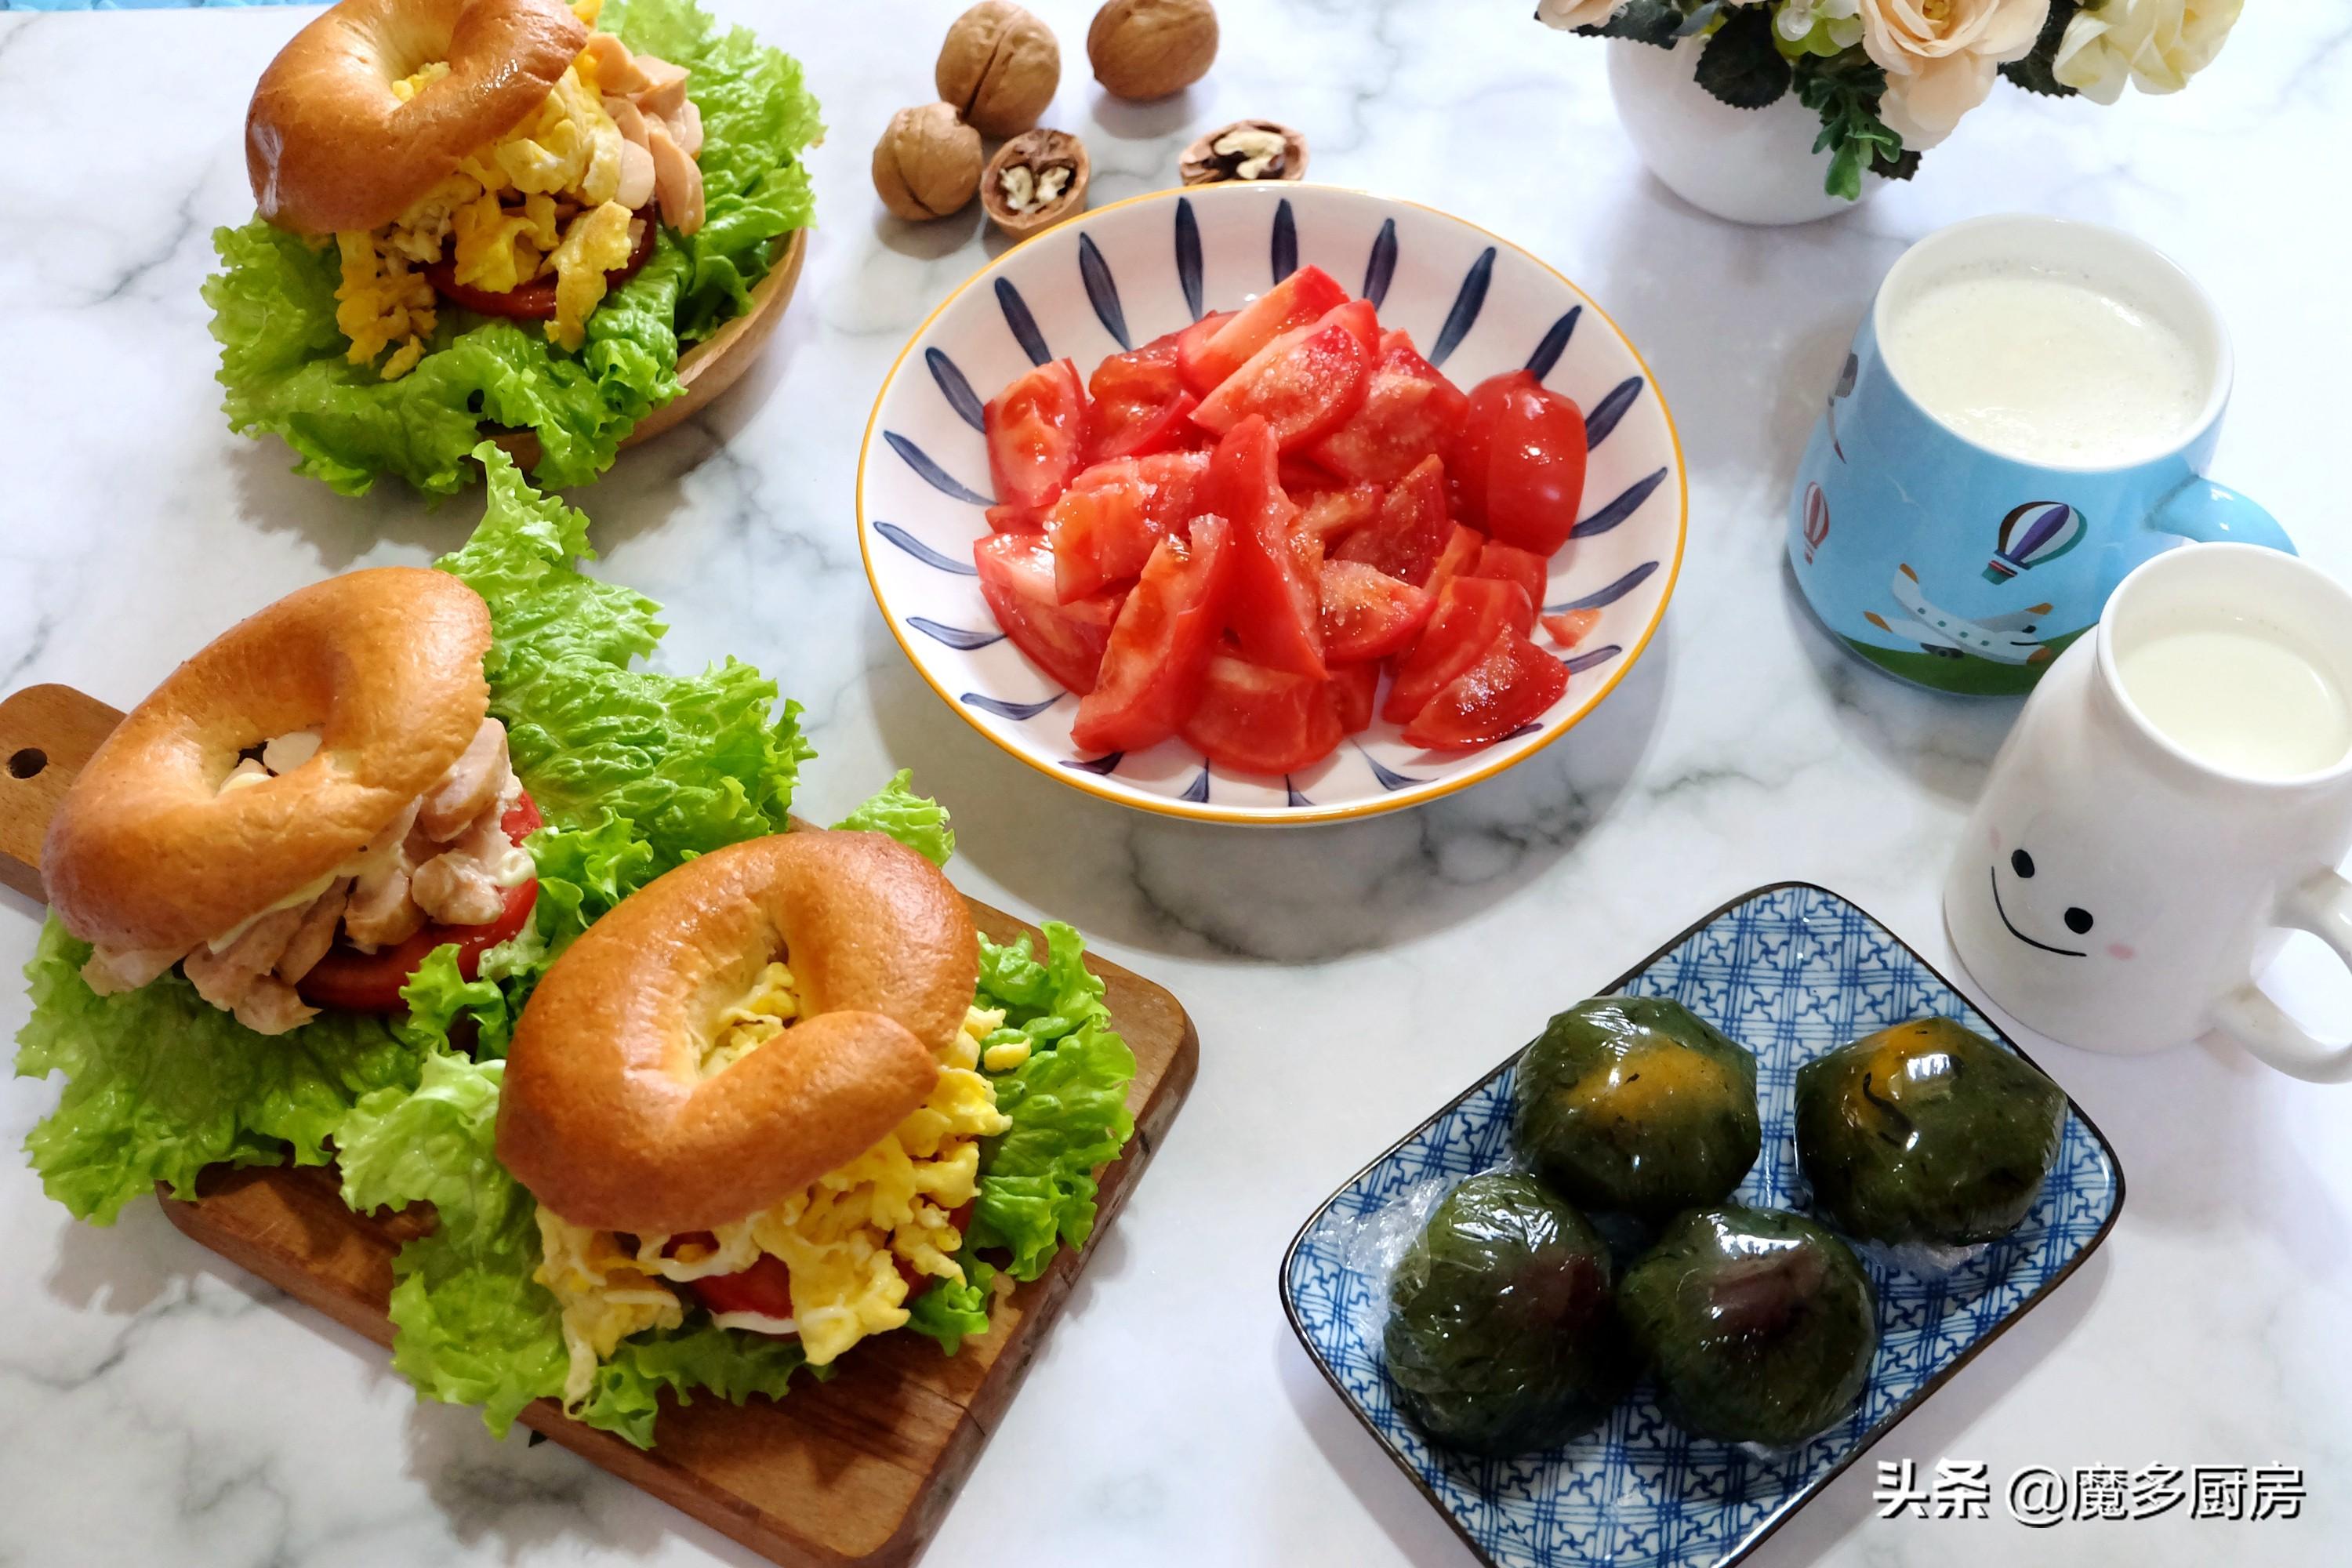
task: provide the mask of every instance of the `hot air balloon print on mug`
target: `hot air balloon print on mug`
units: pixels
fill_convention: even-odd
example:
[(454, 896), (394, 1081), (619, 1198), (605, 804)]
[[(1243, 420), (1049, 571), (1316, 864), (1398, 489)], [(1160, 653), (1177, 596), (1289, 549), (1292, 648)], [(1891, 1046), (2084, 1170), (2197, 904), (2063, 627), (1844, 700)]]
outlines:
[(2066, 553), (2079, 544), (2087, 532), (2086, 520), (2078, 510), (2063, 501), (2036, 500), (2010, 509), (2000, 524), (1995, 552), (1984, 569), (1984, 580), (1998, 584)]
[(1829, 534), (1831, 523), (1829, 509), (1825, 495), (1817, 482), (1807, 485), (1803, 509), (1802, 531), (1805, 558), (1808, 564), (1811, 563), (1818, 550)]

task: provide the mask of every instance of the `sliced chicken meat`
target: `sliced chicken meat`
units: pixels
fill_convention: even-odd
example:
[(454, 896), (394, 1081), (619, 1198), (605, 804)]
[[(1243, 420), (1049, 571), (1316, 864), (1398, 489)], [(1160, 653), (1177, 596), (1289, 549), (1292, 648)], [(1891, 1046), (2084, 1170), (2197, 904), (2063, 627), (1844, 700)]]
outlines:
[(497, 719), (485, 719), (464, 752), (445, 775), (424, 797), (415, 820), (424, 832), (438, 843), (454, 838), (500, 795), (510, 777), (505, 727)]
[(137, 989), (161, 977), (183, 956), (177, 949), (113, 949), (100, 944), (81, 969), (82, 979), (96, 994), (105, 996)]
[(354, 879), (347, 878), (338, 879), (310, 905), (278, 962), (275, 971), (278, 978), (289, 985), (297, 985), (331, 949), (347, 905)]

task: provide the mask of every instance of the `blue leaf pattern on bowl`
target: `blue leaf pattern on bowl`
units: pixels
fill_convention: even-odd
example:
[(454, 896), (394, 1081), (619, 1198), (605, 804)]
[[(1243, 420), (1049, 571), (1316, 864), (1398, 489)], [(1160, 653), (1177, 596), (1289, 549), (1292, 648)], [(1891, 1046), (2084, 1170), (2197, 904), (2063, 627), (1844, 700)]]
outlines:
[(1594, 668), (1617, 657), (1623, 651), (1621, 646), (1612, 644), (1574, 655), (1562, 660), (1564, 666), (1571, 675)]
[(1606, 532), (1626, 521), (1668, 478), (1668, 470), (1663, 468), (1634, 483), (1616, 498), (1586, 519), (1577, 523), (1570, 531), (1570, 538), (1585, 538)]
[(1391, 217), (1384, 220), (1371, 247), (1367, 264), (1361, 295), (1377, 308), (1382, 305), (1393, 278), (1398, 253), (1395, 219)]
[(955, 560), (924, 543), (897, 523), (878, 520), (873, 524), (875, 531), (910, 555), (941, 571), (966, 576), (978, 576), (973, 563)]
[(995, 284), (995, 292), (1008, 327), (1020, 346), (1034, 365), (1044, 365), (1054, 358), (1025, 301), (1009, 279), (999, 278)]
[(1273, 282), (1278, 284), (1297, 268), (1298, 263), (1295, 215), (1290, 201), (1286, 197), (1279, 201), (1273, 223), (1270, 249), (1270, 258)]
[(1112, 752), (1096, 759), (1088, 760), (1066, 760), (1061, 765), (1071, 769), (1106, 776), (1113, 773), (1125, 754), (1121, 752)]
[(973, 490), (957, 480), (912, 441), (897, 432), (885, 430), (883, 434), (886, 441), (915, 473), (939, 491), (959, 500), (984, 508), (995, 504), (991, 498)]
[(1576, 599), (1545, 606), (1546, 613), (1557, 614), (1583, 609), (1602, 607), (1622, 598), (1659, 569), (1660, 562), (1649, 561), (1641, 564), (1602, 588)]
[(1470, 331), (1483, 309), (1496, 257), (1496, 247), (1487, 246), (1468, 270), (1428, 358), (1432, 364), (1442, 366)]
[[(1901, 1272), (1865, 1259), (1878, 1290), (1882, 1344), (1860, 1407), (1846, 1422), (1801, 1446), (1769, 1458), (1685, 1434), (1664, 1418), (1646, 1381), (1594, 1432), (1559, 1449), (1510, 1460), (1477, 1460), (1432, 1447), (1398, 1412), (1381, 1360), (1386, 1284), (1356, 1240), (1363, 1219), (1433, 1184), (1450, 1184), (1508, 1157), (1510, 1063), (1504, 1063), (1352, 1179), (1302, 1227), (1281, 1268), (1280, 1289), (1292, 1328), (1350, 1409), (1486, 1563), (1500, 1568), (1714, 1568), (1740, 1557), (1938, 1386), (1961, 1363), (2042, 1300), (2103, 1240), (2124, 1200), (2124, 1178), (2104, 1137), (2071, 1103), (2058, 1159), (2033, 1209), (2018, 1230), (1943, 1280)], [(1799, 1200), (1790, 1131), (1797, 1067), (1853, 1037), (1917, 1016), (1947, 1016), (1990, 1037), (1998, 1032), (1915, 952), (1853, 903), (1818, 887), (1790, 883), (1753, 892), (1708, 918), (1601, 991), (1673, 997), (1757, 1053), (1766, 1151), (1737, 1194), (1744, 1203), (1787, 1206)]]
[(1192, 320), (1197, 321), (1204, 315), (1203, 271), (1202, 246), (1197, 219), (1190, 197), (1179, 197), (1174, 220), (1174, 243), (1175, 261), (1181, 288)]
[(1586, 417), (1587, 450), (1600, 444), (1612, 433), (1643, 390), (1643, 379), (1637, 375), (1625, 379), (1605, 395)]
[(975, 431), (984, 431), (983, 404), (977, 396), (961, 370), (943, 351), (932, 346), (925, 351), (926, 363), (942, 395), (960, 417)]
[(1029, 703), (1017, 703), (974, 692), (965, 692), (958, 699), (963, 703), (1005, 719), (1021, 721), (1032, 719), (1050, 709), (1066, 694), (1058, 692), (1047, 698)]
[(1081, 235), (1078, 243), (1078, 265), (1087, 293), (1098, 319), (1123, 351), (1133, 348), (1113, 276), (1092, 236)]
[(1547, 331), (1528, 361), (1526, 368), (1540, 382), (1549, 376), (1570, 342), (1583, 309), (1581, 304), (1570, 308)]
[(962, 651), (971, 651), (991, 646), (1004, 639), (1002, 632), (985, 632), (951, 626), (922, 616), (908, 616), (907, 624), (941, 643)]
[(1210, 799), (1211, 769), (1204, 763), (1200, 773), (1180, 798), (1195, 804), (1203, 803)]

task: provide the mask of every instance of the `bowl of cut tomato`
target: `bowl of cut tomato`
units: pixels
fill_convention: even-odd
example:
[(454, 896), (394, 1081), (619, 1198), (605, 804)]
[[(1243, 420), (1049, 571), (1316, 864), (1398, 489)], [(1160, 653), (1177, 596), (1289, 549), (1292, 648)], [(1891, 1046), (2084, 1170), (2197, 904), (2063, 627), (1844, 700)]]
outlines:
[(941, 698), (1001, 748), (1074, 787), (1158, 814), (1245, 824), (1294, 824), (1362, 816), (1426, 802), (1500, 773), (1563, 734), (1606, 699), (1652, 639), (1675, 582), (1686, 531), (1685, 472), (1671, 416), (1639, 353), (1586, 294), (1534, 255), (1438, 210), (1350, 190), (1288, 184), (1211, 186), (1144, 196), (1090, 212), (1011, 249), (951, 294), (913, 337), (881, 387), (860, 458), (859, 534), (869, 581), (896, 640)]

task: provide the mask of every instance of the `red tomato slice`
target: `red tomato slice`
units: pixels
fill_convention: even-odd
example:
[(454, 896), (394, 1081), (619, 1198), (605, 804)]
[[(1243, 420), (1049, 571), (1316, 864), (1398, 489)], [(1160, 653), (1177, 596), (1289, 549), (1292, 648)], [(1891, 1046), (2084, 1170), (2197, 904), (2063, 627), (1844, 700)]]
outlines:
[(1204, 509), (1210, 458), (1206, 452), (1171, 452), (1100, 462), (1079, 474), (1046, 515), (1044, 526), (1054, 544), (1058, 594), (1066, 604), (1109, 585), (1129, 582), (1140, 572), (1159, 537), (1185, 530), (1193, 515)]
[(1333, 666), (1327, 682), (1327, 690), (1343, 733), (1353, 734), (1368, 729), (1372, 721), (1381, 670), (1376, 663)]
[(1045, 526), (1044, 514), (1023, 506), (998, 504), (985, 509), (984, 516), (992, 532), (1043, 533)]
[[(522, 320), (554, 320), (558, 314), (557, 278), (551, 274), (525, 283), (509, 291), (491, 291), (457, 282), (455, 259), (447, 258), (426, 265), (423, 272), (435, 291), (460, 307), (484, 315)], [(604, 274), (607, 290), (615, 289), (635, 274), (653, 255), (658, 224), (655, 211), (649, 206), (633, 216), (639, 226), (638, 237), (623, 266)]]
[(1434, 602), (1427, 593), (1362, 563), (1341, 560), (1325, 563), (1321, 575), (1322, 635), (1325, 658), (1334, 663), (1375, 661), (1411, 645), (1431, 616)]
[(1223, 320), (1215, 330), (1180, 346), (1180, 372), (1186, 387), (1203, 398), (1255, 355), (1281, 335), (1318, 321), (1349, 300), (1345, 289), (1318, 267), (1308, 266), (1297, 269), (1238, 311)]
[(1308, 449), (1308, 455), (1318, 466), (1347, 479), (1387, 484), (1400, 479), (1427, 457), (1440, 453), (1462, 424), (1467, 405), (1466, 396), (1415, 351), (1409, 337), (1400, 331), (1382, 334), (1361, 407), (1349, 420)]
[(1017, 648), (1066, 689), (1082, 694), (1093, 689), (1122, 597), (1107, 592), (1064, 605), (1057, 595), (1055, 554), (1045, 535), (1025, 533), (998, 533), (981, 538), (973, 547), (981, 590), (996, 620)]
[(1253, 414), (1267, 418), (1279, 446), (1286, 450), (1306, 446), (1347, 420), (1362, 403), (1370, 362), (1366, 342), (1377, 327), (1370, 304), (1358, 300), (1343, 305), (1321, 320), (1276, 339), (1223, 381), (1192, 413), (1195, 424), (1222, 435)]
[(1580, 508), (1587, 451), (1583, 417), (1573, 402), (1544, 387), (1525, 369), (1491, 377), (1472, 391), (1460, 434), (1449, 456), (1457, 503), (1466, 520), (1484, 528), (1496, 541), (1548, 557), (1567, 542)]
[(1476, 564), (1465, 574), (1518, 583), (1527, 592), (1532, 606), (1542, 604), (1549, 579), (1549, 563), (1547, 558), (1510, 545), (1489, 542), (1482, 547)]
[(1179, 334), (1170, 333), (1139, 349), (1108, 357), (1097, 366), (1089, 381), (1087, 462), (1138, 456), (1176, 448), (1192, 437), (1188, 416), (1198, 401), (1183, 385), (1177, 366)]
[[(781, 1258), (762, 1252), (750, 1268), (735, 1273), (708, 1276), (686, 1283), (704, 1307), (714, 1313), (746, 1312), (774, 1319), (790, 1319), (793, 1316), (789, 1268)], [(713, 1237), (709, 1245), (717, 1245)]]
[(1363, 562), (1413, 585), (1427, 584), (1454, 530), (1446, 515), (1443, 464), (1436, 457), (1426, 458), (1383, 495), (1376, 522), (1348, 535), (1335, 552), (1339, 559)]
[(1601, 619), (1601, 611), (1597, 609), (1579, 609), (1555, 615), (1546, 615), (1539, 617), (1540, 624), (1559, 644), (1563, 649), (1572, 649), (1589, 634)]
[(1182, 737), (1217, 763), (1242, 772), (1277, 774), (1299, 771), (1326, 756), (1339, 745), (1343, 732), (1324, 681), (1253, 663), (1234, 652), (1220, 651), (1211, 658), (1199, 702), (1181, 729)]
[(1063, 359), (1037, 367), (1014, 380), (984, 406), (983, 418), (990, 468), (998, 500), (1042, 511), (1055, 500), (1078, 468), (1087, 429), (1086, 397), (1073, 361)]
[(1391, 722), (1409, 723), (1439, 690), (1467, 670), (1502, 634), (1532, 625), (1533, 611), (1520, 585), (1486, 578), (1455, 577), (1438, 594), (1430, 619), (1411, 653), (1402, 662), (1381, 712)]
[(1177, 332), (1179, 378), (1187, 391), (1198, 396), (1214, 388), (1215, 379), (1202, 379), (1207, 375), (1203, 356), (1206, 344), (1234, 316), (1235, 312), (1221, 311), (1209, 314)]
[(1297, 528), (1321, 540), (1328, 552), (1344, 538), (1376, 520), (1383, 490), (1379, 485), (1355, 484), (1340, 488), (1302, 492), (1285, 488), (1300, 510)]
[(1437, 691), (1402, 733), (1406, 743), (1433, 750), (1468, 750), (1492, 743), (1540, 717), (1565, 692), (1570, 677), (1561, 662), (1514, 630), (1497, 637), (1470, 668)]
[(1456, 576), (1470, 575), (1486, 542), (1484, 535), (1459, 523), (1454, 525), (1424, 586), (1433, 598), (1442, 590), (1444, 584)]
[(1210, 484), (1213, 508), (1233, 523), (1235, 561), (1229, 622), (1245, 655), (1264, 665), (1320, 680), (1325, 675), (1320, 630), (1319, 540), (1295, 531), (1297, 510), (1278, 484), (1274, 435), (1264, 418), (1253, 416), (1239, 424), (1221, 441), (1212, 459)]
[(1213, 512), (1194, 519), (1188, 536), (1171, 535), (1160, 540), (1113, 624), (1097, 679), (1080, 704), (1072, 732), (1076, 745), (1094, 752), (1140, 750), (1170, 737), (1195, 705), (1218, 633), (1227, 616), (1236, 553), (1233, 525)]
[[(372, 1014), (398, 1013), (406, 1007), (400, 992), (435, 948), (455, 944), (459, 974), (469, 983), (478, 977), (482, 953), (522, 931), (531, 917), (540, 886), (535, 879), (504, 891), (504, 909), (495, 921), (478, 926), (449, 926), (430, 922), (402, 943), (363, 954), (340, 938), (297, 987), (303, 1000), (318, 1007)], [(505, 814), (499, 826), (517, 846), (544, 824), (527, 790)]]

